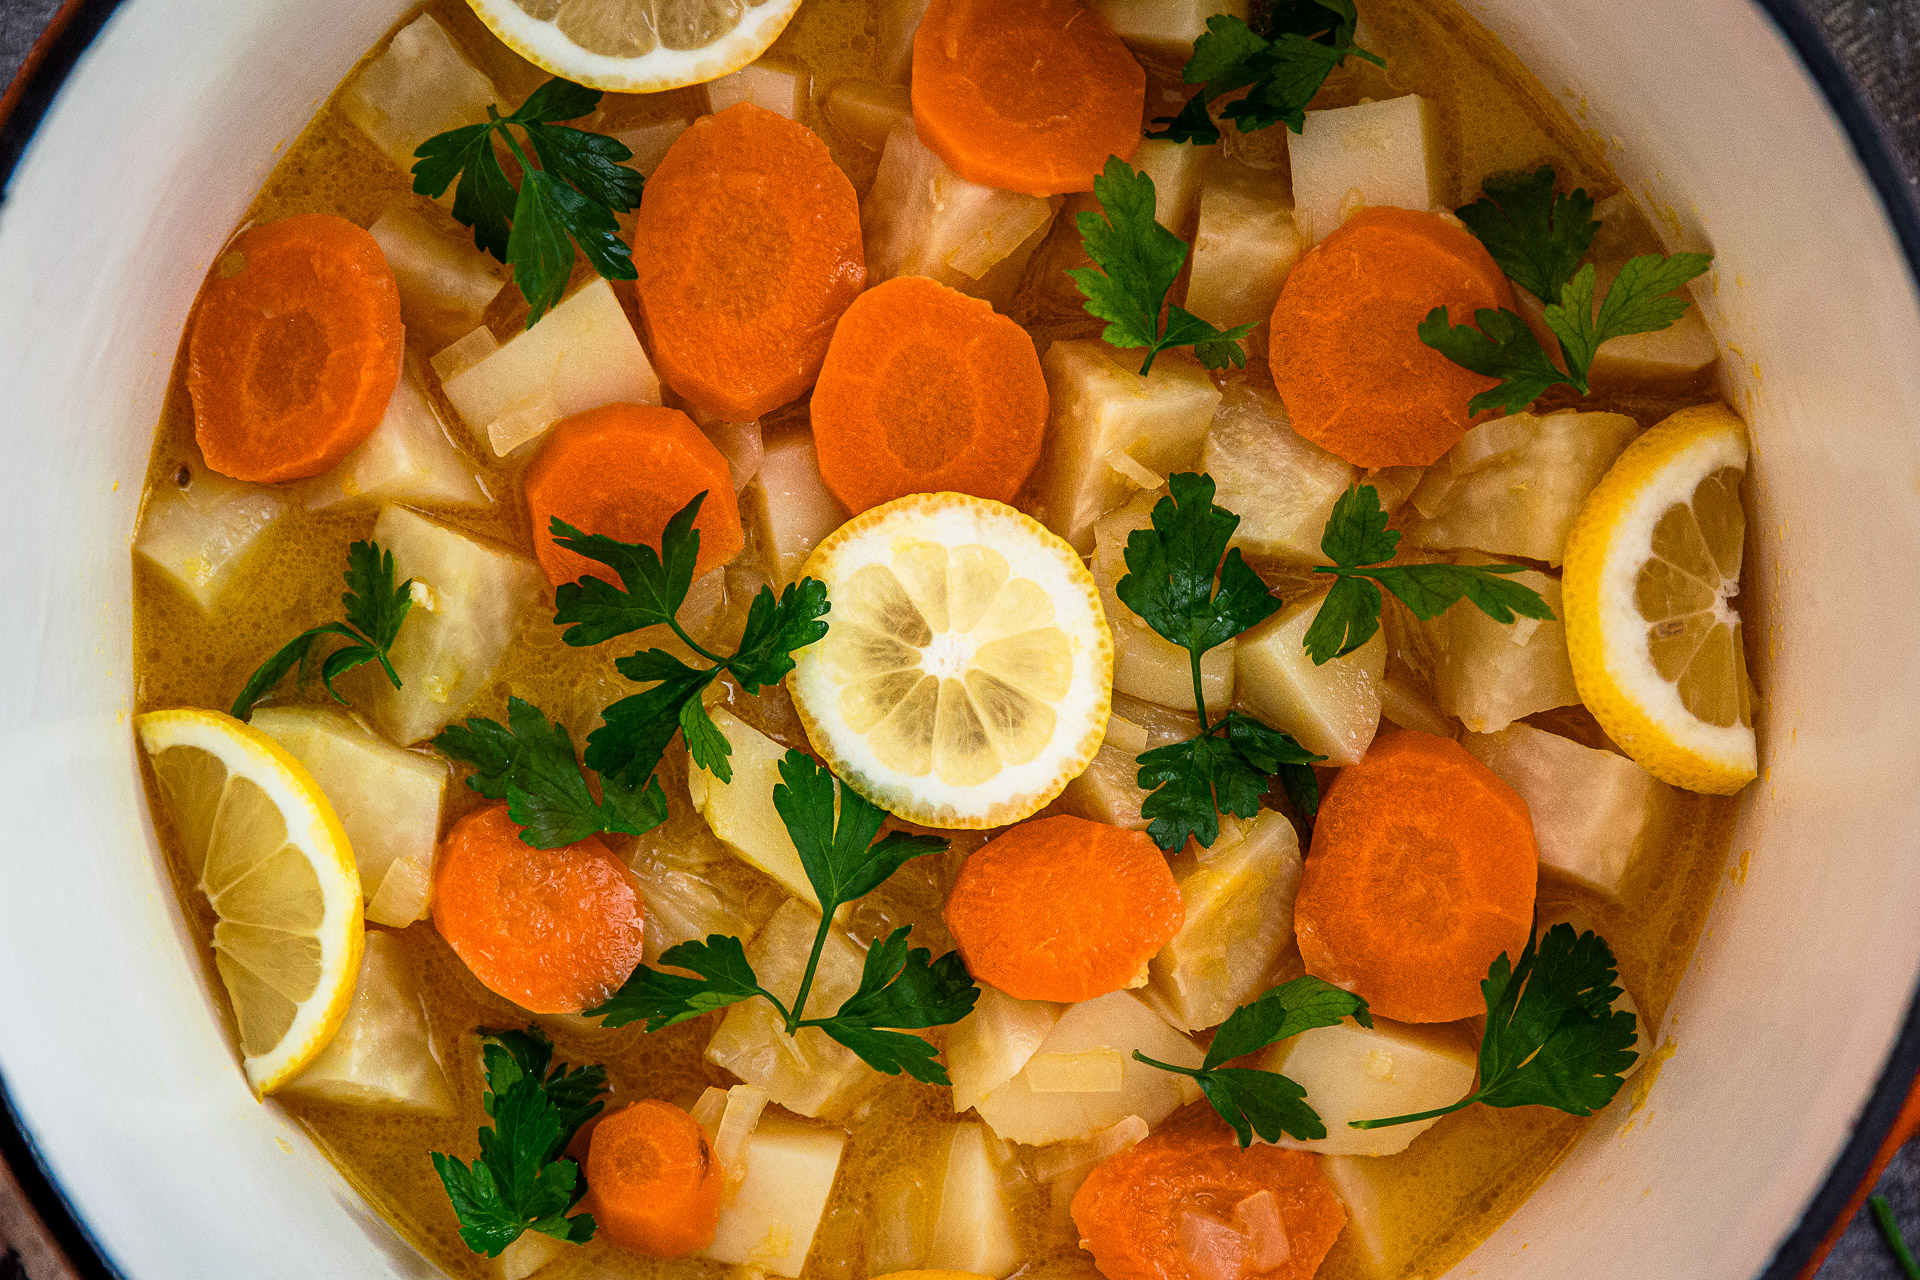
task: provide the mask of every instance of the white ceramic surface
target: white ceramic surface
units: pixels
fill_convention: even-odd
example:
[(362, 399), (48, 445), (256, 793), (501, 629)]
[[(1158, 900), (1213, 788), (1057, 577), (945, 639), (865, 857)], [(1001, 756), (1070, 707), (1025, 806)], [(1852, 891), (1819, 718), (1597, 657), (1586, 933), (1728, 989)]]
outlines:
[[(1761, 598), (1766, 773), (1749, 794), (1734, 850), (1749, 855), (1744, 883), (1728, 880), (1663, 1038), (1677, 1047), (1637, 1114), (1622, 1100), (1548, 1184), (1456, 1274), (1484, 1277), (1750, 1277), (1764, 1266), (1839, 1152), (1896, 1035), (1920, 962), (1920, 657), (1920, 359), (1913, 280), (1847, 141), (1777, 31), (1745, 0), (1467, 0), (1473, 10), (1598, 132), (1633, 188), (1672, 216), (1676, 237), (1709, 243), (1719, 256), (1710, 303), (1739, 409), (1755, 423)], [(367, 1211), (295, 1127), (249, 1097), (163, 875), (133, 766), (127, 546), (149, 443), (183, 318), (208, 261), (283, 147), (404, 0), (128, 0), (78, 68), (18, 171), (0, 217), (0, 427), (11, 482), (0, 512), (0, 594), (14, 623), (0, 688), (0, 1073), (50, 1168), (113, 1263), (136, 1280), (427, 1275), (432, 1270)]]

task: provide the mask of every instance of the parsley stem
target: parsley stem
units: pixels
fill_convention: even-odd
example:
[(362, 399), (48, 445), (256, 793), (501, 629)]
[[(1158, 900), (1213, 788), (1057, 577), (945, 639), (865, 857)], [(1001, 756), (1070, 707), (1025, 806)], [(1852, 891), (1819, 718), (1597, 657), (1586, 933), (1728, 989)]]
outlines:
[(1884, 1195), (1876, 1194), (1870, 1197), (1869, 1203), (1876, 1221), (1887, 1244), (1908, 1280), (1920, 1280), (1920, 1263), (1917, 1263), (1899, 1227), (1888, 1199)]
[(823, 912), (822, 921), (795, 996), (791, 1010), (783, 1010), (785, 1017), (785, 1031), (791, 1037), (804, 1025), (808, 1025), (803, 1019), (804, 1011), (832, 924), (832, 913), (822, 902)]
[(1136, 1049), (1132, 1052), (1133, 1059), (1161, 1070), (1198, 1080), (1207, 1074), (1203, 1068), (1187, 1068), (1153, 1059)]
[(694, 640), (679, 623), (677, 615), (668, 617), (668, 624), (677, 637), (697, 655), (715, 664), (716, 671), (727, 665), (727, 660), (716, 654), (709, 651)]
[(1363, 1130), (1368, 1130), (1440, 1118), (1461, 1110), (1479, 1100), (1477, 1092), (1450, 1105), (1432, 1110), (1393, 1117), (1348, 1122), (1350, 1127)]
[[(498, 133), (505, 138), (508, 147), (524, 172), (534, 167), (509, 128), (496, 117), (493, 122)], [(490, 115), (492, 110), (490, 105)]]
[(1202, 683), (1201, 651), (1189, 649), (1192, 682), (1201, 737), (1207, 736), (1211, 731), (1209, 725)]

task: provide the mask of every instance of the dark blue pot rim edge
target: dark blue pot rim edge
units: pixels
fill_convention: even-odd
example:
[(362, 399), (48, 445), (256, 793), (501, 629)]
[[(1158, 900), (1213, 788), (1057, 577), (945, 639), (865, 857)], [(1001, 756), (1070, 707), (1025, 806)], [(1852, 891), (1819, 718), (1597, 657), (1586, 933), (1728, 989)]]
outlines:
[[(1813, 19), (1793, 0), (1753, 0), (1791, 45), (1840, 122), (1874, 188), (1920, 287), (1920, 207), (1903, 165), (1858, 84), (1853, 81)], [(1920, 1070), (1920, 986), (1916, 986), (1900, 1036), (1850, 1136), (1820, 1187), (1757, 1280), (1796, 1280), (1865, 1176)], [(75, 1207), (51, 1177), (46, 1164), (27, 1132), (0, 1074), (0, 1154), (55, 1241), (83, 1280), (123, 1280), (99, 1242), (86, 1227)], [(75, 66), (122, 0), (77, 0), (58, 35), (27, 74), (11, 112), (0, 124), (0, 200), (34, 134)]]

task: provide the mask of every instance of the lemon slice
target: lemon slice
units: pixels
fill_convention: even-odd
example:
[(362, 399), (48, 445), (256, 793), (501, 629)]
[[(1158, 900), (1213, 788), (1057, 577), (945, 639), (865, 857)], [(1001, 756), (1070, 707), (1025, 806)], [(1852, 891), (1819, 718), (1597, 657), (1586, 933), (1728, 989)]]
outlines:
[(143, 714), (134, 723), (191, 866), (218, 917), (214, 932), (215, 962), (232, 1000), (248, 1079), (261, 1096), (272, 1092), (317, 1058), (340, 1027), (353, 996), (364, 945), (361, 888), (351, 847), (339, 820), (312, 777), (286, 750), (262, 732), (218, 711), (188, 709)]
[(1112, 642), (1094, 580), (1073, 548), (1037, 522), (1005, 504), (954, 492), (906, 496), (865, 512), (819, 543), (803, 570), (829, 589), (828, 635), (800, 653), (788, 683), (808, 737), (830, 766), (860, 794), (906, 820), (937, 828), (986, 828), (1018, 821), (1043, 807), (1088, 765), (1104, 736), (1111, 700)]
[(1614, 741), (1650, 773), (1681, 788), (1718, 794), (1736, 793), (1757, 775), (1757, 750), (1740, 617), (1731, 604), (1738, 591), (1746, 528), (1740, 493), (1749, 453), (1745, 425), (1722, 405), (1682, 409), (1630, 444), (1586, 501), (1567, 541), (1563, 580), (1566, 632), (1576, 684), (1583, 700)]
[(596, 89), (620, 92), (655, 92), (713, 80), (755, 60), (775, 41), (799, 8), (800, 0), (468, 0), (478, 17), (512, 50), (553, 74)]

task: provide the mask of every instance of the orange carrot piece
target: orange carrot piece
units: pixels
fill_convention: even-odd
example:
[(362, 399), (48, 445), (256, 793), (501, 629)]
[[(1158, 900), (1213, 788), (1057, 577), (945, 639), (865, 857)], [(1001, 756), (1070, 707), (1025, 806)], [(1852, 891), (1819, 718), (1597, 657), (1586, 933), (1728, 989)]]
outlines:
[(821, 474), (829, 490), (853, 515), (911, 493), (951, 491), (1011, 503), (1038, 462), (1048, 415), (1048, 390), (1032, 339), (1017, 323), (995, 312), (991, 305), (918, 275), (890, 279), (862, 294), (846, 312), (836, 330), (811, 401), (810, 414)]
[(1072, 1200), (1071, 1214), (1083, 1243), (1106, 1280), (1311, 1280), (1346, 1223), (1346, 1211), (1313, 1154), (1260, 1144), (1241, 1150), (1230, 1128), (1206, 1104), (1195, 1104), (1133, 1147), (1098, 1164)]
[(1485, 1011), (1480, 984), (1499, 953), (1517, 959), (1531, 932), (1539, 857), (1527, 805), (1513, 789), (1452, 740), (1400, 729), (1378, 736), (1360, 762), (1341, 771), (1320, 805), (1295, 912), (1296, 933), (1308, 972), (1365, 997), (1375, 1014), (1406, 1022), (1456, 1021)]
[(589, 1193), (586, 1204), (600, 1228), (616, 1245), (655, 1257), (669, 1258), (689, 1255), (710, 1245), (716, 1228), (726, 1178), (703, 1130), (685, 1110), (659, 1099), (646, 1099), (602, 1115), (593, 1132), (585, 1169)]
[(1359, 211), (1308, 253), (1290, 272), (1274, 310), (1269, 350), (1273, 380), (1297, 433), (1359, 467), (1429, 466), (1456, 443), (1475, 420), (1466, 408), (1471, 398), (1498, 382), (1465, 369), (1420, 341), (1417, 328), (1434, 307), (1445, 306), (1453, 324), (1471, 323), (1475, 309), (1515, 307), (1511, 286), (1484, 247), (1470, 233), (1436, 214), (1379, 206)]
[(1089, 191), (1109, 156), (1130, 159), (1140, 143), (1145, 101), (1145, 72), (1103, 18), (1078, 0), (931, 0), (914, 39), (911, 92), (915, 124), (921, 140), (963, 178), (984, 185), (1040, 196)]
[(694, 524), (701, 538), (695, 576), (730, 562), (745, 545), (742, 525), (727, 461), (686, 415), (674, 409), (618, 403), (578, 414), (554, 426), (525, 475), (525, 488), (537, 559), (553, 586), (591, 575), (611, 579), (613, 570), (557, 545), (550, 524), (555, 516), (582, 531), (659, 548), (668, 521), (701, 491), (707, 494)]
[(651, 352), (662, 377), (680, 396), (724, 421), (748, 421), (796, 399), (813, 385), (836, 321), (865, 285), (866, 269), (857, 195), (819, 137), (803, 126), (747, 102), (697, 121), (675, 141), (646, 185), (635, 226), (637, 291)]
[(533, 1013), (574, 1013), (599, 1005), (623, 983), (642, 959), (643, 905), (631, 871), (595, 836), (557, 849), (536, 849), (522, 842), (505, 804), (494, 804), (463, 817), (444, 839), (434, 877), (433, 919), (436, 929), (485, 987)]
[(1070, 816), (1055, 816), (1017, 825), (968, 857), (944, 908), (944, 918), (973, 976), (1019, 999), (1082, 1002), (1135, 984), (1149, 961), (1179, 930), (1184, 921), (1184, 903), (1163, 855), (1147, 835)]
[(251, 483), (286, 481), (318, 475), (335, 465), (379, 425), (399, 378), (404, 345), (397, 282), (379, 246), (367, 231), (339, 217), (315, 214), (290, 217), (249, 228), (228, 245), (202, 289), (190, 325), (187, 382), (194, 409), (196, 438), (209, 468)]

